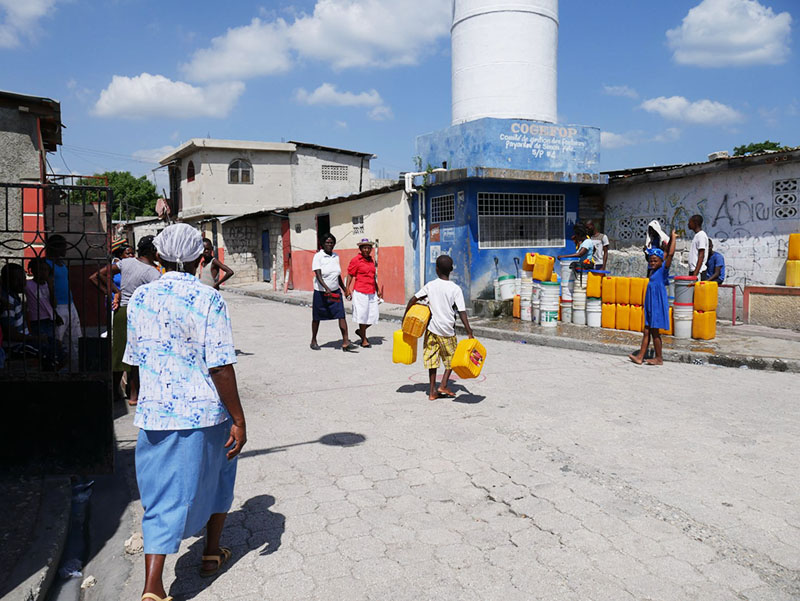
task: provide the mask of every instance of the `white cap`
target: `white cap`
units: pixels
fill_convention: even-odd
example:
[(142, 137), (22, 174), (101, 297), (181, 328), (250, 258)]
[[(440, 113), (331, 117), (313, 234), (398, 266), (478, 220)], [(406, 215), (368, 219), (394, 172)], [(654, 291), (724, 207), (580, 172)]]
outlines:
[(179, 271), (183, 269), (183, 264), (195, 260), (202, 254), (204, 249), (202, 236), (198, 230), (185, 223), (179, 223), (166, 227), (153, 241), (161, 259), (170, 262), (177, 263)]

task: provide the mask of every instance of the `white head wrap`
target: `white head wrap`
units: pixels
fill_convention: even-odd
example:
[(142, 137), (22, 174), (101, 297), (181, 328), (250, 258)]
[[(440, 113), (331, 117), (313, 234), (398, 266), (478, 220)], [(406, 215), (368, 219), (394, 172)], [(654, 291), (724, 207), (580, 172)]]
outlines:
[[(658, 220), (653, 220), (648, 224), (648, 228), (646, 236), (646, 248), (660, 248), (662, 244), (669, 242), (670, 238), (662, 229)], [(654, 230), (660, 238), (658, 241), (651, 239), (650, 228)]]
[(183, 271), (183, 265), (196, 259), (202, 254), (204, 249), (202, 236), (198, 230), (185, 223), (179, 223), (166, 227), (153, 241), (161, 259), (177, 264), (179, 271)]

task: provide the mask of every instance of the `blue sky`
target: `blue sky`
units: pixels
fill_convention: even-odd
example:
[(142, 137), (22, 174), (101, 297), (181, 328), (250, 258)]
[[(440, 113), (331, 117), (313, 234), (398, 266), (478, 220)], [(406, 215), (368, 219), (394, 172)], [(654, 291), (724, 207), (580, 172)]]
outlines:
[[(450, 125), (449, 0), (311, 0), (260, 2), (169, 2), (145, 0), (0, 0), (0, 88), (61, 100), (64, 130), (62, 154), (49, 157), (54, 171), (86, 173), (117, 169), (149, 174), (157, 158), (188, 138), (203, 137), (275, 141), (291, 139), (376, 153), (373, 175), (391, 177), (413, 167), (414, 137)], [(604, 132), (600, 168), (608, 170), (649, 165), (702, 161), (711, 152), (765, 139), (800, 146), (800, 65), (796, 45), (800, 6), (797, 0), (672, 0), (668, 2), (564, 0), (560, 2), (558, 113), (560, 122), (597, 126)]]

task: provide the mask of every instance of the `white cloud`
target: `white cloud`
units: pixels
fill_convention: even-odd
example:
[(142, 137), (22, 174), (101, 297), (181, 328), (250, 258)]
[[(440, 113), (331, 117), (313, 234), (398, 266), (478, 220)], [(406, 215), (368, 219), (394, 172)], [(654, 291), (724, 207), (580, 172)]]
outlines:
[(656, 113), (669, 120), (680, 121), (697, 124), (710, 125), (718, 125), (735, 123), (744, 120), (743, 115), (731, 107), (722, 103), (706, 99), (692, 102), (681, 96), (663, 97), (647, 99), (639, 107), (649, 112)]
[(0, 48), (13, 48), (19, 46), (23, 38), (33, 38), (37, 32), (37, 22), (54, 8), (57, 0), (0, 0)]
[(601, 147), (605, 149), (615, 149), (635, 145), (640, 143), (641, 133), (637, 131), (620, 134), (608, 131), (601, 131)]
[(302, 87), (295, 92), (295, 99), (302, 104), (355, 107), (369, 107), (368, 117), (374, 120), (382, 120), (391, 119), (393, 115), (390, 107), (386, 106), (379, 93), (374, 89), (358, 93), (337, 90), (335, 85), (328, 83), (324, 83), (310, 93)]
[(160, 159), (176, 150), (178, 146), (166, 145), (158, 148), (135, 150), (132, 156), (138, 159), (154, 163), (158, 163)]
[(142, 74), (138, 76), (130, 77), (115, 75), (107, 88), (102, 91), (94, 107), (94, 113), (101, 117), (144, 118), (156, 117), (169, 118), (226, 117), (244, 90), (244, 84), (240, 82), (228, 82), (201, 87), (197, 87), (181, 81), (173, 81), (161, 75)]
[(603, 87), (605, 95), (615, 96), (626, 97), (634, 99), (638, 99), (639, 95), (636, 90), (626, 85), (614, 86), (604, 85)]
[(238, 80), (286, 72), (291, 68), (292, 60), (289, 53), (289, 49), (286, 23), (281, 19), (269, 23), (255, 17), (249, 25), (230, 29), (223, 35), (213, 39), (209, 48), (196, 51), (189, 63), (181, 67), (190, 80), (199, 81)]
[(266, 19), (254, 18), (249, 25), (229, 29), (224, 35), (213, 39), (209, 48), (198, 50), (182, 69), (190, 80), (205, 81), (247, 78), (285, 72), (299, 59), (312, 59), (327, 63), (338, 69), (373, 66), (382, 67), (417, 64), (436, 41), (449, 35), (451, 15), (450, 2), (442, 0), (404, 0), (401, 9), (394, 0), (317, 0), (313, 12), (271, 20), (264, 12)]
[(784, 63), (788, 57), (792, 18), (788, 11), (775, 15), (772, 9), (761, 4), (756, 0), (704, 0), (690, 10), (679, 27), (667, 31), (666, 37), (677, 63), (705, 67), (741, 66)]
[(680, 137), (682, 131), (678, 128), (672, 127), (668, 128), (663, 132), (654, 136), (652, 140), (656, 142), (672, 142), (677, 141)]

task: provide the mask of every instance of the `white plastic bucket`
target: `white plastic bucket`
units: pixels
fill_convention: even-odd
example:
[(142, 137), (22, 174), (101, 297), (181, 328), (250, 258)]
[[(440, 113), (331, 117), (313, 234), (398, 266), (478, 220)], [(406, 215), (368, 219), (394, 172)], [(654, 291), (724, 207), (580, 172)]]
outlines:
[(673, 309), (674, 337), (678, 338), (689, 339), (692, 333), (693, 307), (692, 305), (684, 305), (674, 304)]
[(522, 278), (517, 278), (515, 281), (515, 294), (517, 295), (521, 295), (522, 282)]
[(561, 259), (561, 297), (568, 300), (572, 298), (572, 292), (574, 288), (574, 271), (569, 267), (575, 260)]
[(586, 324), (590, 327), (594, 327), (598, 328), (602, 326), (602, 300), (599, 298), (589, 298), (586, 302)]
[(586, 306), (586, 291), (583, 289), (576, 289), (573, 293), (573, 299), (572, 297), (573, 305), (573, 310), (585, 310)]
[(516, 293), (516, 276), (500, 276), (499, 281), (500, 300), (506, 301), (507, 300), (512, 300)]
[(558, 320), (558, 309), (554, 310), (541, 310), (541, 327), (556, 327)]
[(578, 325), (586, 325), (586, 310), (582, 308), (583, 309), (579, 309), (573, 306), (572, 315), (572, 323)]
[(520, 306), (520, 316), (521, 320), (526, 321), (532, 321), (533, 314), (532, 311), (532, 305), (530, 297), (527, 298), (521, 295)]
[(697, 278), (689, 279), (689, 276), (677, 276), (674, 281), (674, 295), (676, 304), (692, 304), (693, 302), (694, 285)]
[(572, 300), (561, 299), (561, 318), (562, 322), (567, 323), (571, 323), (572, 319)]

